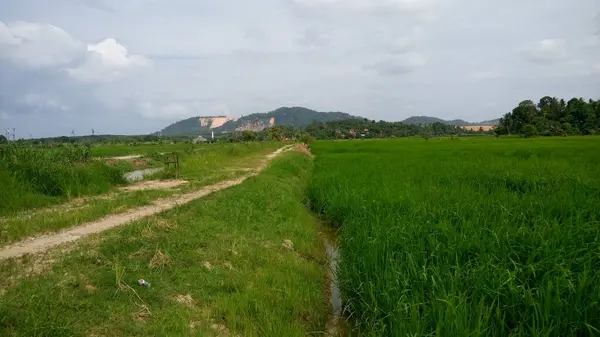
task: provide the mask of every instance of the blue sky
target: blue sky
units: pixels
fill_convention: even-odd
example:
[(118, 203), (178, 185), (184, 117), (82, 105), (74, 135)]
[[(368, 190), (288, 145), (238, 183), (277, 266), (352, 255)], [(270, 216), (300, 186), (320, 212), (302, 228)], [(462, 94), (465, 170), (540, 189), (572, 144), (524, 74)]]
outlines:
[(577, 4), (556, 0), (516, 0), (494, 1), (456, 0), (265, 0), (243, 1), (163, 0), (4, 0), (0, 4), (0, 129), (16, 127), (18, 137), (68, 135), (74, 129), (77, 134), (102, 133), (146, 133), (155, 131), (177, 120), (193, 116), (222, 114), (236, 116), (272, 110), (281, 106), (303, 106), (322, 111), (343, 111), (371, 118), (397, 121), (413, 115), (429, 115), (449, 119), (459, 118), (475, 121), (497, 118), (524, 99), (538, 99), (542, 96), (600, 98), (600, 3), (596, 0), (578, 0)]

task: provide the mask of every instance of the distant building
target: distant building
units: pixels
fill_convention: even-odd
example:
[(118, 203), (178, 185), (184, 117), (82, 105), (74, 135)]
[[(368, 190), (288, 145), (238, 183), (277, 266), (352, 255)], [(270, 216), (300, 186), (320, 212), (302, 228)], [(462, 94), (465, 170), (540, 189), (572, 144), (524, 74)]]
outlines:
[(476, 131), (481, 131), (485, 132), (490, 131), (495, 129), (497, 127), (494, 125), (473, 125), (471, 126), (462, 126), (461, 128), (465, 130)]
[(207, 139), (202, 136), (198, 136), (197, 138), (193, 139), (192, 143), (203, 143), (207, 141)]

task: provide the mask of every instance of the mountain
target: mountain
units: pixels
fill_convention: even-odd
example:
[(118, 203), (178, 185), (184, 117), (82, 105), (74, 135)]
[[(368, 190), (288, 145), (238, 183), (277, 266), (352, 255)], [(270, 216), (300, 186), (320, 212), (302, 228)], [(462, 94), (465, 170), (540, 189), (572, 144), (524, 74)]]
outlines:
[(500, 120), (499, 118), (497, 119), (483, 121), (475, 125), (498, 125), (500, 124)]
[(464, 120), (460, 119), (450, 120), (444, 120), (436, 117), (422, 116), (412, 116), (402, 121), (402, 123), (409, 124), (432, 124), (438, 122), (446, 125), (469, 126), (497, 125), (499, 124), (499, 119), (485, 121), (479, 122), (468, 122)]
[(354, 118), (359, 118), (349, 114), (340, 112), (322, 112), (300, 107), (283, 107), (267, 113), (256, 113), (240, 117), (213, 116), (203, 117), (194, 117), (179, 121), (168, 126), (161, 131), (163, 135), (173, 136), (176, 135), (208, 135), (213, 131), (217, 134), (235, 131), (261, 131), (273, 125), (283, 125), (292, 126), (296, 128), (302, 128), (314, 122), (324, 122)]

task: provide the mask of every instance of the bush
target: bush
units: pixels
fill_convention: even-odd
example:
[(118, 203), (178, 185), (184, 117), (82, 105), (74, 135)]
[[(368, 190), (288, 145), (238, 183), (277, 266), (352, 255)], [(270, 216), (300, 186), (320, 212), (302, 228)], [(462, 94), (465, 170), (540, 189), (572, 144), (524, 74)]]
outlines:
[(537, 135), (537, 130), (535, 126), (530, 124), (528, 124), (523, 127), (522, 133), (525, 138), (533, 137)]
[(125, 183), (120, 168), (112, 167), (98, 161), (92, 161), (90, 147), (75, 147), (69, 146), (58, 148), (45, 149), (37, 148), (24, 148), (10, 145), (0, 149), (0, 184), (2, 192), (0, 196), (0, 214), (16, 211), (23, 209), (59, 202), (64, 199), (89, 194), (105, 193), (113, 186)]
[(308, 145), (312, 144), (315, 140), (315, 138), (311, 135), (307, 133), (304, 133), (299, 137), (300, 141)]

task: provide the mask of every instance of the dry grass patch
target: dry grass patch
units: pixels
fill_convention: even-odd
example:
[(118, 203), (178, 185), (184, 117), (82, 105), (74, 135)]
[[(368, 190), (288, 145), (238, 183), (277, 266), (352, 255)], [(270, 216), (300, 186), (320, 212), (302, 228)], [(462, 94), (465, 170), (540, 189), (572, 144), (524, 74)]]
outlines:
[(230, 270), (234, 270), (234, 268), (231, 262), (227, 261), (226, 260), (223, 264), (226, 269)]
[(292, 241), (288, 239), (287, 239), (282, 243), (282, 247), (290, 251), (294, 250), (294, 246)]
[(176, 228), (177, 230), (177, 224), (173, 222), (161, 218), (157, 218), (155, 221), (155, 225), (156, 227), (169, 232), (174, 231)]
[(180, 294), (173, 296), (173, 300), (184, 305), (188, 307), (190, 307), (194, 306), (195, 302), (195, 301), (190, 294), (182, 295), (184, 294)]
[(151, 259), (149, 263), (149, 267), (153, 269), (156, 269), (165, 267), (171, 264), (173, 262), (172, 261), (171, 257), (160, 249), (158, 249), (155, 253), (153, 257)]
[(130, 192), (135, 191), (141, 191), (157, 189), (173, 189), (181, 186), (189, 182), (185, 180), (180, 180), (171, 179), (167, 180), (151, 180), (138, 182), (132, 185), (123, 187), (120, 190)]
[(146, 323), (147, 320), (152, 317), (152, 315), (147, 305), (143, 304), (139, 305), (140, 309), (137, 312), (133, 313), (133, 317), (136, 322), (141, 323)]
[(211, 330), (213, 330), (216, 334), (217, 332), (217, 336), (229, 336), (229, 330), (225, 324), (219, 323), (215, 323), (213, 322), (210, 326)]
[(302, 143), (298, 144), (297, 143), (294, 147), (294, 150), (297, 151), (301, 152), (307, 155), (312, 158), (314, 156), (311, 151), (306, 144)]

